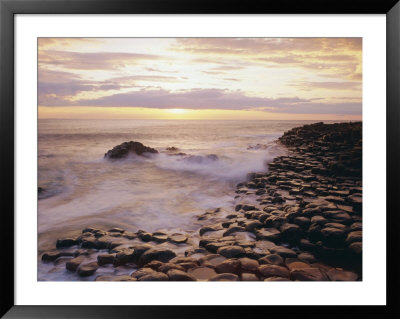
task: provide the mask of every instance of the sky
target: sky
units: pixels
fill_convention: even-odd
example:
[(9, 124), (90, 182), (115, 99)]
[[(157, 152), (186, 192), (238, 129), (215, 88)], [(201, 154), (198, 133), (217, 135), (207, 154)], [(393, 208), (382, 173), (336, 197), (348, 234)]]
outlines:
[(111, 119), (191, 119), (302, 120), (361, 120), (362, 112), (362, 38), (38, 38), (38, 118)]

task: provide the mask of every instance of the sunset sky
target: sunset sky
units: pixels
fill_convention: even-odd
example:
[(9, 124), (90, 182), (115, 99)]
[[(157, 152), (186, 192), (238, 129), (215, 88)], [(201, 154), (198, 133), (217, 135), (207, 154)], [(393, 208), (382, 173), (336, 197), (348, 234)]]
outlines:
[(116, 119), (120, 118), (143, 119), (261, 119), (360, 120), (362, 111), (362, 38), (38, 38), (38, 92), (39, 118), (55, 118)]

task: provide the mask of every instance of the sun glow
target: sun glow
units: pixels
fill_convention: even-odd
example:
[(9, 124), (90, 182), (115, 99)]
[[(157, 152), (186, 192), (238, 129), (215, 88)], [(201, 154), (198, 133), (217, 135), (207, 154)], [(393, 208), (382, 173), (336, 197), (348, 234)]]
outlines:
[(183, 114), (187, 111), (184, 109), (168, 109), (168, 112), (175, 114)]

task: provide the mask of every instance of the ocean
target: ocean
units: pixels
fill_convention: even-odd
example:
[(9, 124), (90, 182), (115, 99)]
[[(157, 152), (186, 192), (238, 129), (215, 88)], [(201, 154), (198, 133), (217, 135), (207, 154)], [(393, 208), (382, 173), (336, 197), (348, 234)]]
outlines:
[[(38, 207), (38, 259), (44, 251), (53, 249), (57, 238), (76, 235), (87, 226), (103, 228), (119, 227), (129, 231), (145, 230), (151, 232), (162, 230), (182, 232), (194, 231), (199, 228), (196, 217), (208, 209), (219, 208), (233, 209), (235, 202), (235, 188), (237, 183), (245, 181), (248, 173), (267, 171), (266, 163), (286, 151), (273, 142), (289, 129), (316, 121), (222, 121), (184, 120), (71, 120), (41, 119), (38, 123), (38, 186), (45, 190), (39, 194)], [(126, 141), (138, 141), (161, 152), (150, 157), (130, 156), (124, 160), (112, 161), (104, 158), (104, 154), (110, 149)], [(65, 274), (60, 274), (39, 261), (38, 280), (66, 280)], [(184, 156), (171, 155), (167, 147), (177, 147), (183, 154), (200, 156), (187, 161)], [(218, 159), (205, 157), (211, 154), (217, 155)]]

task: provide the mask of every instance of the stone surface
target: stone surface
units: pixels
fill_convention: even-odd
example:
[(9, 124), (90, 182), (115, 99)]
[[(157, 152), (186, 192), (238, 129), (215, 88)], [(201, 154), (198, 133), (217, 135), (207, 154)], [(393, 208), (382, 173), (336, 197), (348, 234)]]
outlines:
[(121, 144), (116, 146), (112, 149), (106, 152), (104, 156), (105, 157), (111, 159), (119, 159), (127, 157), (130, 153), (138, 155), (142, 155), (146, 153), (150, 153), (154, 154), (159, 152), (158, 151), (150, 147), (145, 146), (141, 143), (139, 142), (131, 141), (129, 142), (125, 142)]

